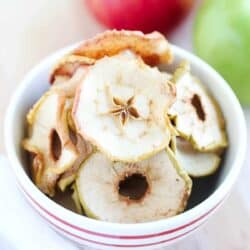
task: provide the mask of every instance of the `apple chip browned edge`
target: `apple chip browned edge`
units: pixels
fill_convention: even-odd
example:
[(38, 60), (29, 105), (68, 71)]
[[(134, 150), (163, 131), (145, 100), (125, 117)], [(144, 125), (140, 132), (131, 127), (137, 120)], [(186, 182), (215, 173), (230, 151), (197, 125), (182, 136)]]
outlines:
[(127, 31), (123, 30), (121, 31), (113, 30), (111, 31), (107, 31), (103, 33), (98, 35), (92, 39), (84, 41), (78, 48), (73, 51), (74, 56), (75, 55), (87, 57), (95, 59), (99, 59), (105, 56), (112, 56), (124, 50), (129, 49), (135, 53), (141, 56), (145, 63), (151, 66), (157, 65), (161, 63), (168, 63), (172, 62), (173, 56), (171, 49), (169, 44), (163, 35), (158, 32), (153, 32), (145, 35), (141, 32), (137, 31)]

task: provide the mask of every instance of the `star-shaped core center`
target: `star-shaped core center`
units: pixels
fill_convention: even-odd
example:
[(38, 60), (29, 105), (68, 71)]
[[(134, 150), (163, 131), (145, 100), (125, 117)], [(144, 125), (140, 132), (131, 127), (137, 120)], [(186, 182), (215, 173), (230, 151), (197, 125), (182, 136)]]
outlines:
[(113, 96), (113, 100), (112, 100), (115, 107), (109, 111), (109, 113), (114, 115), (115, 116), (119, 116), (120, 121), (122, 126), (124, 126), (129, 119), (130, 117), (134, 119), (139, 119), (140, 117), (140, 116), (136, 108), (133, 106), (134, 102), (134, 96), (132, 96), (126, 101), (124, 101), (118, 98), (114, 97)]

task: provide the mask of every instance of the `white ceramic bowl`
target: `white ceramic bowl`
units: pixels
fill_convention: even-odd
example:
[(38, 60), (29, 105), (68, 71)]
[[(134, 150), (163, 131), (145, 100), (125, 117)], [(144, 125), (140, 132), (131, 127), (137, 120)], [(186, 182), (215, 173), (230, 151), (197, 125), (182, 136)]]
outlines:
[(75, 44), (52, 55), (44, 60), (30, 72), (20, 84), (12, 98), (10, 106), (7, 112), (5, 123), (5, 142), (8, 156), (19, 184), (21, 190), (29, 202), (48, 223), (52, 227), (64, 236), (81, 245), (87, 245), (101, 249), (121, 249), (128, 248), (135, 249), (139, 248), (150, 249), (166, 246), (186, 236), (195, 230), (206, 221), (211, 214), (218, 208), (225, 199), (236, 179), (242, 165), (246, 147), (246, 129), (244, 117), (240, 104), (229, 86), (213, 69), (204, 62), (195, 56), (175, 46), (172, 46), (175, 57), (174, 66), (181, 60), (185, 59), (191, 62), (191, 68), (193, 73), (199, 77), (208, 88), (219, 103), (225, 117), (230, 145), (227, 151), (223, 165), (218, 177), (215, 189), (206, 199), (199, 204), (185, 212), (174, 217), (153, 222), (134, 224), (123, 224), (102, 222), (79, 215), (59, 205), (50, 199), (39, 190), (33, 183), (26, 173), (22, 150), (20, 144), (24, 134), (25, 115), (32, 105), (46, 90), (49, 87), (48, 78), (51, 67), (57, 59), (74, 48)]

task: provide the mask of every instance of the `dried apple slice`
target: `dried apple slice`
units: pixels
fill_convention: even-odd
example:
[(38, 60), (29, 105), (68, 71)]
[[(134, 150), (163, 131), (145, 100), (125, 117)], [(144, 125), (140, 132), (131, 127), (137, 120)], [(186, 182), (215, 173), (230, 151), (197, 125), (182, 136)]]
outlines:
[[(54, 196), (54, 188), (59, 175), (63, 173), (70, 168), (78, 157), (78, 153), (69, 136), (69, 132), (67, 124), (67, 117), (66, 117), (68, 106), (66, 97), (60, 91), (49, 91), (38, 101), (30, 111), (27, 116), (28, 125), (30, 126), (30, 132), (29, 137), (24, 140), (23, 143), (24, 149), (35, 155), (34, 159), (32, 163), (32, 168), (34, 173), (33, 178), (37, 186), (45, 193), (51, 196)], [(51, 183), (50, 179), (53, 179), (53, 184), (49, 184)], [(35, 163), (39, 159), (39, 164)]]
[(225, 132), (224, 121), (222, 114), (216, 102), (207, 92), (204, 87), (200, 84), (199, 80), (192, 76), (190, 72), (190, 67), (187, 62), (183, 62), (176, 71), (173, 76), (172, 81), (176, 83), (176, 87), (177, 97), (175, 102), (169, 110), (169, 115), (171, 116), (175, 123), (176, 128), (180, 136), (190, 141), (194, 147), (196, 149), (200, 151), (213, 151), (227, 146), (227, 141)]
[(160, 152), (147, 160), (135, 163), (124, 163), (112, 161), (100, 152), (93, 153), (82, 165), (79, 171), (76, 184), (80, 200), (86, 214), (90, 217), (109, 222), (124, 223), (134, 223), (158, 220), (176, 215), (184, 210), (191, 191), (192, 181), (185, 172), (179, 166), (171, 150), (167, 149)]
[(75, 182), (72, 186), (72, 190), (73, 190), (72, 196), (71, 196), (76, 208), (76, 212), (80, 214), (83, 214), (83, 211), (79, 197), (78, 191), (76, 187), (76, 186)]
[(95, 145), (112, 159), (129, 162), (135, 162), (146, 158), (158, 152), (167, 146), (170, 140), (171, 134), (167, 113), (168, 107), (175, 101), (175, 88), (169, 81), (169, 76), (160, 72), (157, 68), (152, 68), (145, 64), (141, 59), (130, 52), (126, 52), (112, 57), (106, 57), (97, 61), (88, 71), (76, 94), (73, 110), (73, 118), (78, 131), (82, 136)]
[(72, 166), (66, 171), (61, 175), (57, 183), (57, 185), (61, 191), (65, 191), (67, 187), (73, 183), (76, 177), (77, 172), (81, 163), (87, 158), (92, 151), (92, 145), (85, 140), (78, 134), (77, 134), (74, 122), (72, 118), (72, 114), (73, 98), (68, 98), (67, 101), (67, 111), (66, 115), (67, 123), (69, 130), (69, 136), (72, 142), (75, 146), (77, 150), (78, 154), (78, 157)]
[(69, 78), (62, 76), (56, 76), (54, 83), (51, 87), (51, 90), (62, 91), (64, 92), (64, 96), (65, 95), (69, 98), (73, 98), (75, 95), (76, 89), (83, 79), (86, 73), (88, 66), (84, 66), (86, 67), (81, 67), (77, 69), (75, 73), (73, 74), (71, 78)]
[(57, 63), (54, 67), (51, 73), (50, 80), (51, 83), (58, 82), (62, 81), (59, 79), (62, 79), (63, 81), (68, 80), (74, 75), (79, 68), (84, 69), (85, 69), (90, 65), (94, 64), (95, 62), (95, 60), (93, 59), (81, 56), (73, 55), (69, 54), (71, 55), (66, 55), (60, 60)]
[(171, 149), (173, 153), (176, 153), (176, 146), (177, 148), (176, 141), (176, 136), (174, 133), (171, 137), (169, 144), (169, 148)]
[(81, 44), (73, 53), (73, 54), (95, 59), (100, 59), (106, 56), (112, 56), (117, 54), (125, 50), (131, 50), (142, 58), (144, 62), (152, 66), (157, 65), (161, 63), (168, 63), (172, 62), (173, 56), (170, 46), (164, 36), (158, 32), (154, 32), (146, 35), (141, 32), (137, 31), (126, 31), (124, 30), (120, 31), (115, 30), (111, 31), (107, 31), (103, 33), (98, 35), (94, 38), (86, 41)]
[(136, 31), (117, 31), (108, 31), (101, 34), (92, 39), (86, 41), (70, 54), (66, 55), (60, 60), (57, 63), (54, 67), (51, 73), (50, 80), (51, 83), (60, 83), (69, 80), (79, 68), (85, 69), (90, 65), (94, 64), (96, 59), (99, 59), (105, 56), (113, 56), (125, 50), (130, 50), (139, 55), (140, 55), (145, 62), (153, 66), (162, 63), (171, 62), (173, 56), (169, 45), (164, 36), (157, 32), (145, 35), (143, 33)]
[(185, 169), (185, 170), (190, 176), (195, 177), (202, 177), (206, 176), (211, 175), (216, 172), (220, 164), (221, 159), (220, 158), (216, 153), (210, 152), (200, 152), (194, 149), (190, 143), (182, 139), (178, 138), (177, 137), (176, 144), (176, 150), (175, 155), (181, 167)]
[[(71, 135), (71, 140), (75, 142), (76, 147), (78, 151), (78, 157), (70, 169), (69, 169), (64, 173), (62, 175), (57, 183), (57, 184), (61, 191), (65, 191), (65, 189), (75, 181), (78, 170), (82, 162), (90, 155), (92, 151), (92, 147), (91, 144), (84, 140), (80, 135), (74, 135)], [(74, 133), (72, 130), (71, 133)]]
[(29, 164), (31, 164), (31, 166), (30, 170), (32, 179), (37, 186), (38, 186), (41, 191), (49, 195), (50, 196), (54, 196), (55, 192), (55, 188), (59, 175), (53, 172), (48, 169), (44, 168), (44, 158), (42, 153), (35, 147), (29, 144), (26, 139), (23, 142), (24, 149), (30, 152), (29, 159)]
[(68, 104), (67, 115), (66, 113), (68, 126), (69, 128), (71, 133), (69, 134), (72, 135), (72, 139), (75, 139), (75, 145), (77, 142), (77, 135), (74, 133), (76, 133), (76, 129), (73, 118), (72, 117), (72, 110), (73, 106), (74, 98), (68, 98), (67, 100)]

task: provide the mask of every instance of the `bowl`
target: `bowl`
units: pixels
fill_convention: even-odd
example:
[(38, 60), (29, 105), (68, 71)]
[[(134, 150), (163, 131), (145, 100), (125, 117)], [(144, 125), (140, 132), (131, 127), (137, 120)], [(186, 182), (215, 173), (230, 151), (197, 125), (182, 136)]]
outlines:
[(228, 195), (238, 175), (243, 162), (246, 148), (246, 126), (244, 116), (240, 105), (235, 95), (229, 86), (218, 73), (207, 64), (194, 55), (182, 49), (172, 45), (175, 58), (173, 65), (161, 65), (161, 68), (170, 70), (182, 60), (188, 60), (191, 64), (191, 69), (194, 74), (198, 76), (207, 87), (218, 102), (222, 110), (226, 121), (228, 137), (230, 145), (223, 159), (223, 165), (218, 173), (203, 183), (197, 184), (200, 191), (194, 191), (195, 194), (191, 196), (191, 204), (185, 212), (176, 216), (169, 218), (151, 222), (134, 224), (126, 224), (112, 223), (95, 220), (78, 214), (60, 205), (46, 196), (36, 187), (28, 176), (21, 144), (25, 129), (25, 116), (28, 110), (49, 87), (49, 74), (52, 66), (61, 56), (75, 48), (78, 45), (73, 45), (53, 54), (44, 60), (32, 70), (27, 75), (24, 80), (20, 83), (13, 96), (9, 107), (7, 111), (5, 123), (5, 140), (6, 150), (20, 188), (23, 194), (31, 205), (49, 225), (65, 237), (80, 245), (86, 245), (100, 249), (122, 249), (126, 248), (137, 249), (152, 249), (162, 247), (173, 243), (192, 233), (204, 223), (221, 205)]

